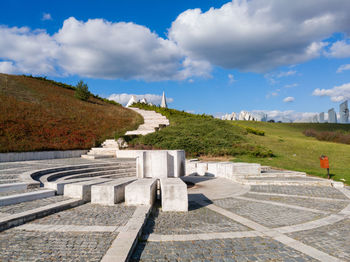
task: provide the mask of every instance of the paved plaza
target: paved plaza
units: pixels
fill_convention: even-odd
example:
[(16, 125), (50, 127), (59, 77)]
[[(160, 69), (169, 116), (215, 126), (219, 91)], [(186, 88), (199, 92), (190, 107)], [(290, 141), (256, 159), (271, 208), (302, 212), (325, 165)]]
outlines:
[[(156, 203), (146, 222), (136, 247), (130, 257), (130, 261), (350, 261), (350, 188), (335, 188), (330, 186), (252, 185), (242, 185), (223, 178), (188, 176), (183, 178), (188, 184), (189, 212), (162, 212), (160, 205)], [(105, 206), (88, 203), (80, 203), (75, 206), (53, 212), (42, 217), (0, 232), (0, 261), (100, 261), (121, 232), (127, 232), (127, 225), (137, 211), (137, 207), (127, 206), (123, 203), (112, 206)], [(0, 180), (4, 185), (6, 181), (20, 182), (22, 173), (39, 169), (72, 165), (108, 162), (113, 160), (60, 159), (9, 163), (0, 163)], [(55, 195), (40, 199), (9, 205), (0, 206), (0, 219), (36, 209), (69, 201), (68, 197)], [(0, 197), (45, 190), (41, 188), (30, 188), (12, 192), (1, 193)]]

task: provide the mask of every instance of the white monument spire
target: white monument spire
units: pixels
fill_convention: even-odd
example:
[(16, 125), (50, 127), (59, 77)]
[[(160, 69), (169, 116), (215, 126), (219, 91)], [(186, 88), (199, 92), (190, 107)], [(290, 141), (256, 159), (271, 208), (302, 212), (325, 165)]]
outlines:
[(165, 108), (167, 108), (167, 105), (164, 90), (163, 92), (162, 99), (160, 107)]

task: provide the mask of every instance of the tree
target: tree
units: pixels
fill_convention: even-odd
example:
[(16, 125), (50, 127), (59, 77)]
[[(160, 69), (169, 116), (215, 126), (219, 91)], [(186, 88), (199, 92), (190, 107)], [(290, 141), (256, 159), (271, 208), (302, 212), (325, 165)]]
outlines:
[(90, 95), (90, 93), (88, 89), (88, 85), (81, 80), (80, 80), (76, 86), (75, 89), (75, 97), (83, 101), (87, 101), (89, 99)]

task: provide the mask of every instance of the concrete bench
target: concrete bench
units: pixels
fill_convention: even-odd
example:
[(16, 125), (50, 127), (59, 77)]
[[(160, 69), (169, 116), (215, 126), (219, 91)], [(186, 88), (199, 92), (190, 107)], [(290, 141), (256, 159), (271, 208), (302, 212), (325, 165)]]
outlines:
[(73, 183), (64, 185), (64, 196), (81, 199), (85, 201), (90, 201), (91, 199), (91, 186), (111, 181), (111, 179), (94, 179), (96, 180), (81, 182)]
[(187, 185), (179, 178), (163, 178), (165, 179), (160, 179), (161, 189), (161, 193), (162, 211), (172, 211), (187, 212), (188, 210), (188, 202)]
[(124, 201), (125, 197), (125, 187), (132, 182), (136, 180), (136, 178), (121, 178), (105, 183), (91, 186), (91, 203), (93, 203), (105, 205), (113, 205), (120, 202)]
[(142, 179), (139, 179), (129, 184), (125, 187), (125, 201), (126, 205), (151, 205), (154, 203), (156, 195), (157, 183), (157, 179), (151, 178), (146, 178)]

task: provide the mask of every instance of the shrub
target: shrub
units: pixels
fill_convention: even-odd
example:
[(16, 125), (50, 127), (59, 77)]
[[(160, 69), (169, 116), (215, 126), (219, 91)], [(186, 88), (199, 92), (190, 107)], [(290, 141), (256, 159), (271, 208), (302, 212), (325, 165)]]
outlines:
[(83, 82), (84, 81), (80, 80), (77, 85), (75, 91), (75, 97), (83, 101), (87, 101), (89, 99), (90, 95), (90, 93), (88, 89), (88, 85)]
[(314, 137), (318, 140), (323, 141), (333, 142), (346, 144), (350, 144), (350, 133), (349, 133), (342, 131), (336, 130), (338, 131), (318, 131), (314, 129), (308, 129), (302, 132), (306, 136), (310, 137)]

